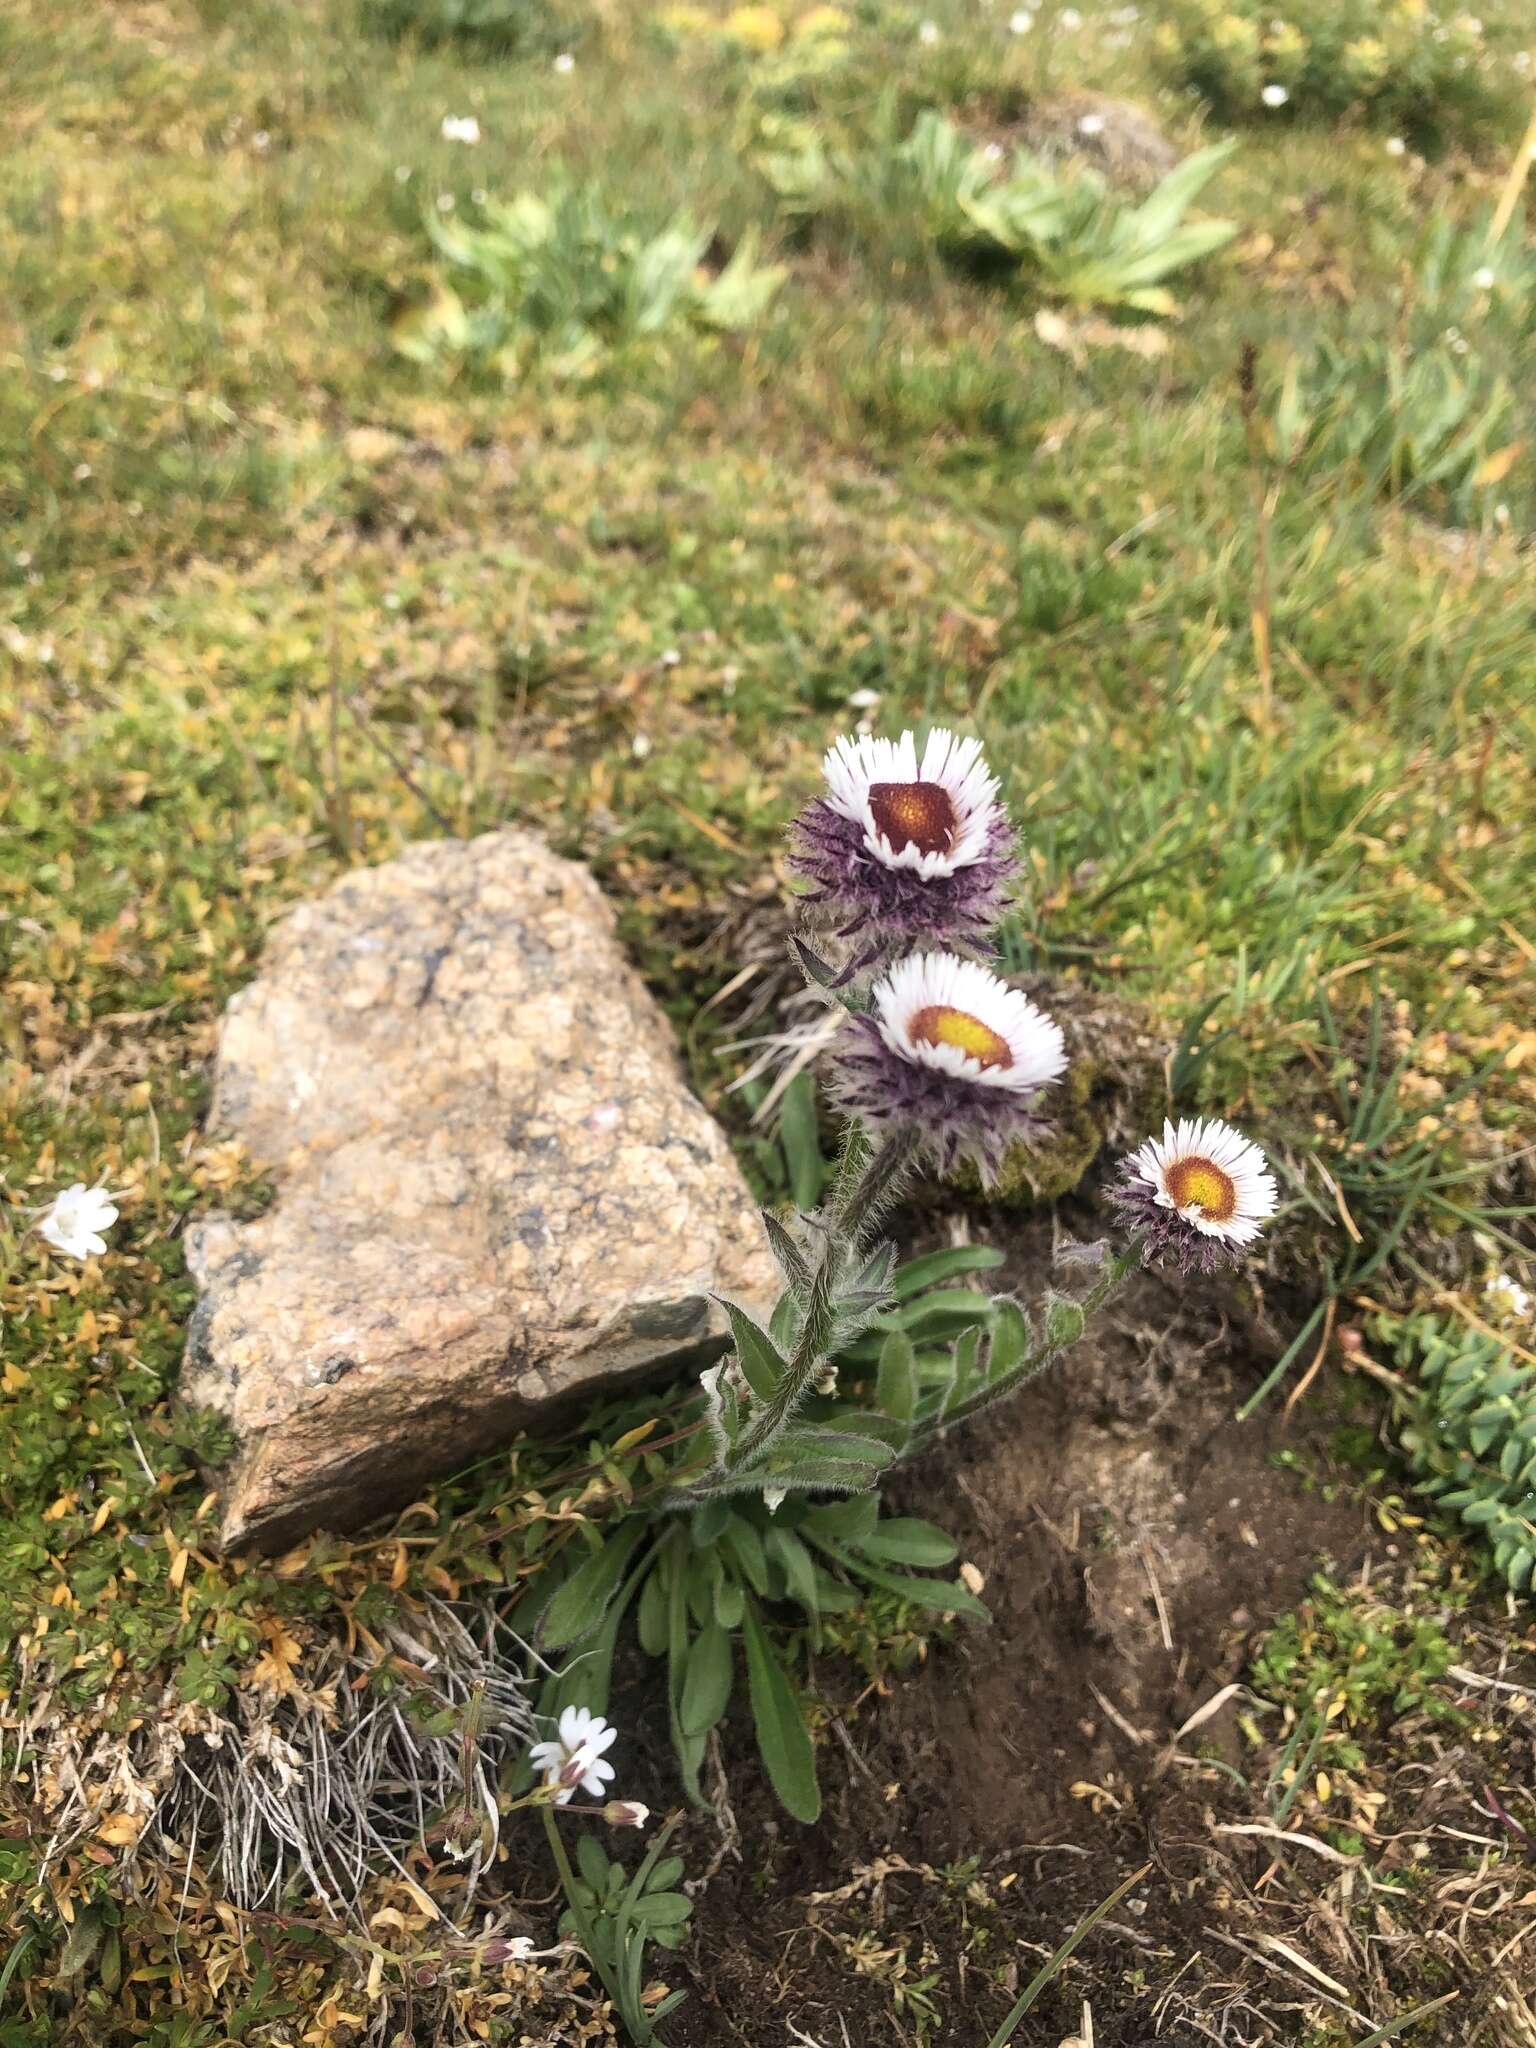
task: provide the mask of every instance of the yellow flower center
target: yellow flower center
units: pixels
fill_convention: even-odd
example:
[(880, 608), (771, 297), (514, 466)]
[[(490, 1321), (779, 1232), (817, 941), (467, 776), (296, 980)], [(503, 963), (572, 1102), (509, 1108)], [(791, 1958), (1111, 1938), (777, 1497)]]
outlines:
[(955, 1047), (977, 1060), (983, 1068), (1007, 1068), (1014, 1064), (1009, 1042), (971, 1013), (946, 1005), (928, 1005), (911, 1019), (909, 1034), (912, 1041)]
[(877, 832), (887, 839), (896, 853), (914, 845), (921, 853), (947, 853), (953, 842), (957, 820), (953, 802), (947, 790), (939, 783), (917, 781), (909, 783), (875, 783), (869, 790), (870, 809)]
[(1212, 1222), (1227, 1222), (1234, 1215), (1237, 1204), (1237, 1193), (1234, 1181), (1223, 1169), (1207, 1159), (1196, 1156), (1179, 1160), (1169, 1167), (1166, 1174), (1167, 1190), (1179, 1210), (1196, 1207)]

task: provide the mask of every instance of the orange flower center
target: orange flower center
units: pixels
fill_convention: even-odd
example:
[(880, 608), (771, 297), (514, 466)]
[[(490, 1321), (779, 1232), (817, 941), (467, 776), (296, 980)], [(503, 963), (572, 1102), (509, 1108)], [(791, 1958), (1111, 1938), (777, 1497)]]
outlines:
[(896, 853), (914, 845), (921, 853), (947, 853), (953, 843), (957, 821), (954, 805), (948, 791), (939, 783), (917, 781), (909, 783), (877, 783), (870, 786), (869, 805), (877, 832), (887, 839)]
[(1009, 1042), (971, 1013), (946, 1005), (930, 1005), (917, 1012), (909, 1026), (910, 1040), (955, 1047), (977, 1060), (983, 1068), (1007, 1068), (1014, 1064)]
[(1196, 1156), (1178, 1160), (1166, 1171), (1167, 1190), (1179, 1210), (1197, 1206), (1211, 1222), (1226, 1222), (1233, 1217), (1237, 1204), (1237, 1194), (1234, 1181), (1223, 1169), (1207, 1159)]

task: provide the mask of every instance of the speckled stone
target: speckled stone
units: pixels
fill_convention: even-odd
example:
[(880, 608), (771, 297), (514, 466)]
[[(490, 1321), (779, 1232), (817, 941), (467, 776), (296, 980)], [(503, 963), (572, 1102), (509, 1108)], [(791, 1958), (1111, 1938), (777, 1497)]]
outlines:
[(408, 1501), (429, 1480), (483, 1456), (518, 1433), (566, 1421), (597, 1393), (720, 1355), (724, 1325), (713, 1291), (763, 1308), (775, 1293), (775, 1273), (752, 1200), (718, 1127), (684, 1085), (667, 1023), (616, 943), (613, 912), (586, 870), (518, 831), (420, 845), (381, 867), (352, 873), (273, 931), (260, 977), (230, 1003), (221, 1034), (212, 1121), (272, 1170), (277, 1197), (257, 1221), (208, 1216), (189, 1231), (189, 1260), (202, 1293), (188, 1336), (181, 1396), (229, 1418), (240, 1448), (223, 1476), (223, 1542), (279, 1548), (316, 1526), (351, 1527)]

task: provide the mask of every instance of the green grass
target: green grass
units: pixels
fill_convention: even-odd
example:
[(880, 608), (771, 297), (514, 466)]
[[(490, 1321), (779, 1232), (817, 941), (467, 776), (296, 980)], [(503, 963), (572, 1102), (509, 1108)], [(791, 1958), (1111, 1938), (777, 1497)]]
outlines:
[[(172, 1586), (174, 1559), (200, 1528), (195, 1438), (167, 1406), (188, 1302), (179, 1223), (244, 1170), (196, 1137), (212, 1025), (286, 904), (415, 837), (527, 819), (597, 868), (660, 997), (686, 1019), (734, 970), (703, 943), (726, 910), (763, 897), (780, 830), (857, 691), (878, 691), (881, 727), (928, 718), (975, 726), (1004, 770), (1030, 854), (1012, 961), (1129, 996), (1172, 1036), (1214, 1004), (1187, 1098), (1244, 1118), (1277, 1150), (1392, 1180), (1352, 1125), (1373, 1014), (1385, 1015), (1405, 1127), (1473, 1216), (1511, 1196), (1484, 1166), (1535, 1137), (1529, 766), (1536, 720), (1527, 534), (1532, 516), (1532, 337), (1513, 291), (1456, 316), (1419, 280), (1425, 221), (1438, 214), (1477, 252), (1519, 132), (1508, 106), (1458, 126), (1451, 152), (1426, 163), (1354, 128), (1252, 124), (1201, 205), (1239, 224), (1234, 243), (1176, 280), (1183, 312), (1150, 355), (1118, 344), (1145, 330), (1085, 329), (1069, 351), (1036, 333), (1037, 300), (947, 264), (911, 217), (803, 228), (780, 207), (759, 156), (796, 133), (900, 132), (931, 106), (979, 141), (1011, 137), (1041, 90), (1107, 89), (1148, 103), (1186, 155), (1222, 133), (1199, 102), (1160, 83), (1150, 42), (1160, 16), (1010, 37), (1003, 14), (934, 3), (939, 43), (918, 40), (919, 9), (869, 4), (813, 63), (793, 40), (767, 55), (642, 10), (529, 10), (526, 42), (387, 24), (346, 0), (153, 0), (108, 10), (18, 0), (0, 22), (0, 104), (10, 149), (0, 201), (0, 806), (0, 986), (5, 1182), (13, 1219), (76, 1177), (129, 1187), (119, 1250), (90, 1274), (61, 1274), (25, 1245), (7, 1293), (0, 1603), (70, 1703), (85, 1700), (120, 1640), (110, 1713), (237, 1683), (268, 1619), (327, 1618), (334, 1594), (208, 1560)], [(659, 225), (680, 209), (789, 267), (773, 307), (742, 336), (672, 330), (569, 376), (416, 366), (391, 346), (392, 321), (427, 297), (437, 265), (423, 213), (539, 185), (588, 186)], [(1466, 371), (1507, 381), (1510, 406), (1447, 486), (1333, 440), (1302, 456), (1276, 424), (1289, 363), (1374, 362), (1456, 324)], [(504, 1465), (463, 1497), (464, 1528), (411, 1563), (474, 1584), (515, 1522)], [(1257, 497), (1266, 503), (1272, 673), (1265, 677), (1253, 621), (1263, 584)], [(1462, 1279), (1483, 1255), (1442, 1220), (1434, 1272)], [(349, 1556), (332, 1584), (359, 1598), (377, 1566)], [(447, 113), (477, 115), (478, 148), (440, 139)], [(1518, 46), (1521, 9), (1488, 10), (1499, 49)], [(1257, 352), (1256, 416), (1245, 426), (1237, 372)], [(716, 1100), (730, 1069), (703, 1057), (696, 1072)], [(1503, 251), (1530, 249), (1523, 199)], [(1363, 370), (1341, 407), (1377, 403)]]

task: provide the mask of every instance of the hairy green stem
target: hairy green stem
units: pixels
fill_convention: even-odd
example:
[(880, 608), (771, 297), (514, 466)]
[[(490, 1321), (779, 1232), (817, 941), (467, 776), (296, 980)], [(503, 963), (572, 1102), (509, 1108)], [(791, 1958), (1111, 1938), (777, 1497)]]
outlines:
[(1066, 1341), (1042, 1337), (1008, 1373), (984, 1386), (956, 1406), (927, 1432), (916, 1449), (935, 1436), (1017, 1391), (1024, 1384), (1050, 1367), (1058, 1357), (1080, 1340), (1092, 1318), (1144, 1263), (1145, 1237), (1137, 1233), (1121, 1252), (1109, 1254), (1098, 1279), (1077, 1305), (1082, 1320), (1079, 1329)]
[(728, 1455), (726, 1468), (736, 1472), (760, 1461), (795, 1415), (826, 1361), (835, 1322), (836, 1290), (869, 1227), (893, 1195), (914, 1160), (922, 1135), (912, 1126), (897, 1130), (871, 1154), (866, 1151), (861, 1134), (845, 1142), (827, 1209), (827, 1228), (796, 1342), (777, 1388)]

